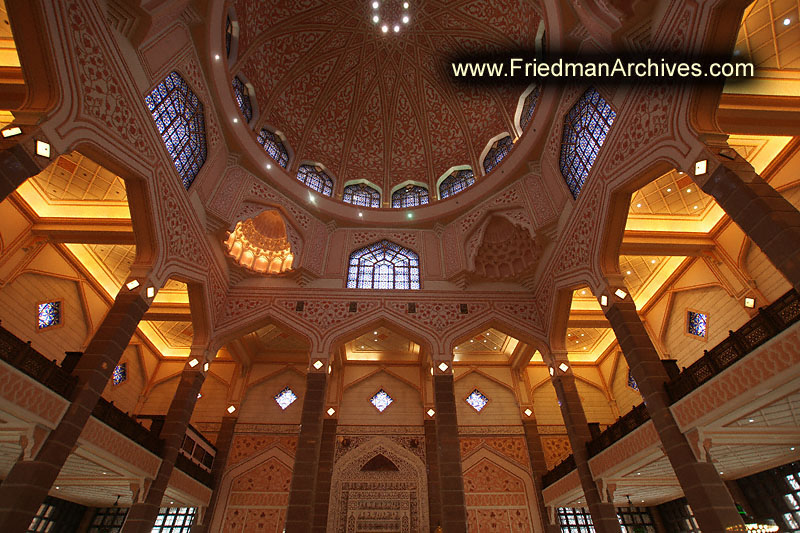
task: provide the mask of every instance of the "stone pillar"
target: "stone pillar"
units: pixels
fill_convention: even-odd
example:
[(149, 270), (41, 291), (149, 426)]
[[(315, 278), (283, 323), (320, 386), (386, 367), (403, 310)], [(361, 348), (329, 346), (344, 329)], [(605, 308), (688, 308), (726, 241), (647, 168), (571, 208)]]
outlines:
[(152, 301), (145, 292), (150, 282), (141, 282), (132, 291), (123, 286), (106, 316), (84, 352), (73, 373), (79, 380), (73, 400), (56, 428), (49, 434), (33, 460), (16, 462), (0, 487), (0, 531), (16, 532), (26, 530), (40, 505), (45, 498), (76, 443), (83, 429), (139, 323)]
[(634, 303), (621, 280), (599, 292), (601, 306), (613, 330), (641, 394), (671, 464), (701, 530), (724, 532), (728, 526), (743, 526), (743, 522), (725, 485), (713, 464), (698, 460), (685, 436), (681, 431), (670, 409), (670, 400), (663, 385), (669, 380), (664, 366), (638, 314)]
[(161, 456), (162, 460), (155, 478), (150, 485), (143, 501), (134, 504), (129, 511), (122, 529), (122, 533), (151, 533), (178, 456), (197, 400), (197, 396), (205, 379), (207, 366), (211, 358), (206, 350), (202, 350), (197, 353), (193, 350), (183, 371), (176, 391), (167, 413), (160, 435), (164, 442)]
[(433, 382), (436, 434), (438, 453), (442, 523), (442, 530), (448, 533), (465, 533), (467, 529), (467, 518), (461, 461), (454, 389), (454, 382), (451, 363), (438, 361), (434, 370)]
[(522, 423), (525, 436), (534, 490), (534, 495), (544, 531), (547, 533), (560, 533), (560, 527), (550, 523), (547, 509), (542, 494), (542, 476), (547, 472), (547, 468), (543, 448), (535, 419), (532, 414), (528, 419), (524, 419)]
[(439, 473), (438, 454), (438, 442), (436, 428), (436, 423), (434, 419), (425, 419), (423, 423), (424, 427), (427, 479), (428, 483), (429, 525), (429, 531), (433, 532), (442, 524), (442, 516)]
[[(312, 531), (315, 506), (315, 489), (320, 458), (327, 385), (327, 375), (328, 359), (323, 357), (312, 358), (308, 370), (303, 408), (290, 490), (286, 519), (286, 533), (304, 533)], [(316, 360), (322, 363), (317, 369), (314, 365)]]
[(710, 144), (706, 172), (701, 173), (696, 169), (691, 172), (696, 183), (705, 193), (713, 197), (726, 213), (765, 254), (771, 262), (786, 278), (796, 290), (800, 291), (800, 212), (787, 200), (760, 177), (753, 169), (751, 165), (723, 142), (715, 145)]
[[(51, 163), (57, 156), (52, 147), (39, 130), (31, 132), (24, 132), (18, 137), (12, 137), (5, 141), (0, 141), (0, 201), (5, 199), (30, 177), (39, 173)], [(47, 143), (51, 152), (49, 156), (36, 155), (36, 144), (37, 140)]]
[(202, 519), (202, 523), (196, 523), (192, 526), (191, 533), (207, 533), (212, 522), (214, 513), (219, 497), (219, 489), (222, 477), (225, 471), (229, 454), (233, 441), (235, 428), (238, 417), (232, 416), (227, 416), (222, 418), (222, 424), (215, 443), (216, 453), (212, 467), (213, 487), (212, 495), (207, 510), (203, 515)]
[(338, 420), (334, 418), (325, 418), (323, 422), (317, 476), (314, 499), (314, 521), (312, 531), (316, 533), (325, 533), (327, 529), (329, 501), (330, 496), (331, 482), (334, 461)]
[(589, 456), (587, 444), (592, 439), (584, 411), (580, 400), (571, 366), (565, 353), (555, 353), (548, 363), (551, 371), (551, 381), (556, 391), (559, 404), (568, 435), (580, 481), (593, 522), (595, 530), (599, 533), (618, 533), (620, 528), (613, 503), (604, 502), (589, 466)]

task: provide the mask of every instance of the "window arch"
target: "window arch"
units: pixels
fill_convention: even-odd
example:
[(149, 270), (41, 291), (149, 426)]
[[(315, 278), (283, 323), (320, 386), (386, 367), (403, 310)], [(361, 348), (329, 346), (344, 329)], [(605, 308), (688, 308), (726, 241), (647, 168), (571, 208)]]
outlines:
[(145, 102), (153, 118), (169, 154), (185, 188), (188, 190), (206, 160), (207, 152), (203, 108), (199, 99), (180, 75), (176, 72), (172, 72), (145, 97)]
[(250, 92), (248, 86), (243, 82), (239, 76), (235, 76), (232, 81), (232, 85), (236, 101), (242, 115), (246, 123), (248, 123), (252, 120), (253, 114), (253, 109), (250, 96)]
[(525, 131), (533, 116), (537, 104), (540, 91), (540, 87), (537, 85), (529, 92), (524, 101), (522, 107), (519, 124), (522, 131)]
[(470, 169), (455, 170), (439, 184), (439, 194), (441, 200), (459, 193), (471, 186), (475, 183), (474, 172)]
[(298, 168), (297, 179), (302, 182), (308, 187), (326, 196), (331, 196), (333, 189), (333, 180), (320, 166), (307, 164), (303, 164)]
[(399, 208), (414, 207), (427, 204), (429, 203), (429, 196), (427, 188), (417, 185), (409, 184), (392, 192), (392, 208)]
[(385, 239), (353, 252), (350, 256), (348, 273), (347, 288), (416, 290), (420, 289), (420, 278), (419, 259), (417, 253)]
[(562, 175), (575, 200), (579, 194), (616, 117), (616, 113), (595, 88), (590, 87), (569, 111), (566, 116), (563, 130), (559, 164)]
[(503, 160), (513, 147), (513, 141), (510, 135), (504, 137), (495, 141), (483, 160), (484, 169), (487, 174), (490, 172)]
[(381, 204), (380, 192), (374, 188), (364, 183), (345, 185), (343, 192), (343, 202), (366, 207), (379, 208)]
[(262, 145), (267, 153), (273, 160), (283, 168), (287, 168), (289, 157), (289, 155), (283, 140), (278, 134), (271, 132), (264, 127), (259, 133), (257, 137), (257, 142)]

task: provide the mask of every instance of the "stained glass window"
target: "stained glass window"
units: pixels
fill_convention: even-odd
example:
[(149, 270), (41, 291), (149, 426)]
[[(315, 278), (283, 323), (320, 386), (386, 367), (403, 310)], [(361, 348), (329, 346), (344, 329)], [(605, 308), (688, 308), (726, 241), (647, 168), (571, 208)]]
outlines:
[(350, 257), (347, 288), (376, 289), (420, 289), (420, 280), (419, 259), (416, 253), (392, 242), (387, 240), (382, 240), (353, 252)]
[(383, 412), (394, 400), (381, 388), (370, 400), (372, 404), (379, 412)]
[(392, 195), (392, 208), (400, 208), (413, 207), (428, 204), (429, 200), (428, 190), (424, 187), (410, 184), (395, 191)]
[(112, 375), (113, 385), (119, 385), (127, 380), (127, 363), (120, 363), (114, 368)]
[(691, 311), (687, 311), (687, 332), (688, 334), (700, 337), (705, 338), (707, 333), (707, 315), (699, 312)]
[(523, 103), (520, 119), (520, 125), (522, 130), (524, 131), (529, 123), (533, 116), (540, 92), (540, 88), (537, 85), (526, 97)]
[(152, 533), (188, 533), (190, 532), (195, 513), (195, 508), (189, 507), (171, 507), (167, 508), (160, 508), (159, 513), (156, 518)]
[(333, 189), (333, 181), (321, 167), (305, 164), (300, 166), (298, 170), (297, 179), (310, 188), (326, 196), (331, 196)]
[(188, 190), (206, 159), (207, 152), (203, 108), (202, 104), (183, 79), (177, 72), (172, 72), (145, 98), (145, 102), (153, 118), (167, 150), (180, 177), (184, 186)]
[(260, 132), (257, 137), (257, 142), (262, 145), (270, 157), (278, 163), (281, 167), (286, 168), (288, 164), (289, 157), (288, 152), (281, 138), (277, 135), (264, 128)]
[(277, 394), (274, 397), (275, 400), (280, 407), (285, 410), (287, 407), (297, 400), (297, 397), (293, 391), (287, 386)]
[(477, 389), (474, 389), (466, 399), (466, 402), (477, 411), (480, 412), (487, 404), (489, 400), (486, 396)]
[(559, 164), (561, 172), (574, 198), (578, 196), (616, 117), (616, 113), (602, 97), (596, 89), (590, 87), (566, 115), (563, 130)]
[(627, 385), (632, 389), (638, 391), (638, 386), (634, 378), (631, 373), (630, 368), (628, 371), (628, 376)]
[(233, 34), (233, 25), (231, 20), (229, 16), (226, 18), (225, 37), (226, 53), (226, 57), (230, 57), (232, 40)]
[(474, 175), (472, 169), (456, 170), (442, 181), (439, 186), (439, 196), (442, 199), (452, 196), (461, 192), (475, 183)]
[(345, 186), (343, 193), (343, 202), (366, 207), (380, 208), (380, 193), (374, 188), (362, 183), (363, 184), (354, 184)]
[(232, 81), (232, 85), (238, 106), (246, 123), (250, 122), (253, 115), (253, 111), (248, 87), (246, 85), (238, 76), (235, 76)]
[(483, 163), (484, 169), (487, 174), (490, 172), (503, 160), (513, 147), (513, 141), (511, 136), (505, 136), (494, 143), (485, 157)]
[(38, 329), (43, 329), (61, 324), (61, 301), (52, 301), (54, 302), (38, 303)]

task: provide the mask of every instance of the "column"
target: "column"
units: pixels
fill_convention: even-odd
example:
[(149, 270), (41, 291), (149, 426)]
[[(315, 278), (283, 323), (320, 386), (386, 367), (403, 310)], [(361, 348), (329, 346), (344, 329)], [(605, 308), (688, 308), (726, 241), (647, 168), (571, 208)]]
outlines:
[[(7, 142), (0, 142), (0, 195), (0, 201), (5, 199), (30, 177), (36, 175), (46, 168), (57, 155), (53, 148), (39, 130), (31, 132), (26, 132), (17, 137), (11, 137)], [(37, 155), (36, 148), (37, 140), (47, 143), (49, 156)]]
[(308, 370), (303, 408), (290, 490), (285, 529), (287, 533), (311, 532), (314, 513), (315, 491), (320, 455), (327, 385), (327, 375), (328, 359), (321, 357), (312, 357)]
[(554, 353), (549, 363), (552, 383), (556, 391), (581, 484), (595, 529), (599, 533), (618, 533), (620, 528), (613, 503), (603, 502), (589, 465), (589, 457), (587, 444), (592, 438), (582, 405), (580, 400), (571, 366), (567, 361), (566, 352)]
[(451, 363), (437, 360), (434, 370), (433, 385), (439, 473), (442, 521), (442, 530), (448, 533), (465, 533), (467, 529), (467, 518), (462, 471), (454, 389), (454, 382)]
[[(428, 487), (429, 521), (429, 531), (433, 532), (442, 524), (442, 517), (440, 487), (438, 456), (438, 443), (435, 419), (424, 419), (424, 426), (425, 444), (426, 464)], [(426, 411), (431, 408), (427, 407)]]
[(58, 425), (48, 436), (33, 460), (16, 462), (0, 487), (0, 531), (25, 531), (42, 502), (48, 493), (74, 446), (114, 370), (145, 312), (153, 300), (147, 293), (152, 286), (147, 282), (141, 282), (132, 290), (122, 287), (111, 308), (84, 352), (73, 373), (78, 377), (79, 383), (72, 401)]
[(526, 441), (533, 483), (534, 494), (542, 524), (546, 533), (559, 533), (561, 527), (551, 524), (542, 494), (542, 476), (547, 472), (547, 468), (543, 449), (535, 418), (531, 415), (528, 419), (524, 419), (522, 423)]
[(192, 526), (191, 533), (207, 533), (212, 522), (214, 513), (219, 497), (219, 489), (222, 477), (225, 471), (230, 450), (233, 441), (235, 428), (238, 417), (232, 416), (227, 416), (222, 418), (222, 424), (215, 443), (216, 453), (212, 467), (213, 487), (212, 495), (207, 509), (202, 518), (202, 523), (196, 523)]
[(787, 200), (760, 177), (753, 169), (751, 165), (726, 144), (709, 145), (710, 152), (705, 173), (695, 169), (692, 173), (694, 180), (703, 191), (713, 197), (726, 213), (765, 254), (775, 267), (783, 274), (796, 290), (800, 290), (800, 212)]
[(207, 350), (203, 349), (198, 351), (193, 350), (182, 372), (178, 386), (165, 418), (159, 437), (164, 441), (161, 457), (162, 460), (155, 478), (149, 487), (143, 501), (134, 504), (129, 511), (122, 529), (122, 533), (151, 533), (178, 456), (197, 400), (197, 396), (203, 384), (211, 357)]
[(705, 531), (725, 531), (728, 526), (743, 526), (743, 522), (725, 485), (712, 464), (698, 460), (685, 436), (681, 431), (670, 409), (670, 400), (663, 385), (668, 381), (668, 376), (660, 358), (652, 343), (638, 314), (634, 303), (620, 279), (616, 284), (610, 285), (601, 293), (600, 302), (629, 366), (670, 462), (701, 529)]
[(336, 439), (336, 433), (338, 422), (337, 418), (325, 418), (323, 422), (317, 476), (314, 498), (314, 519), (312, 531), (316, 533), (325, 533), (327, 529), (329, 503), (332, 473), (334, 462)]

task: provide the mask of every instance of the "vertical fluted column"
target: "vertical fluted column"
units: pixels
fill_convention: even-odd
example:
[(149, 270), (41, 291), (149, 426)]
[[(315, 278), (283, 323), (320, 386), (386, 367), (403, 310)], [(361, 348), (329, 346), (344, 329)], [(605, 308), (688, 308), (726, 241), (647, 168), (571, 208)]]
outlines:
[(448, 533), (461, 533), (467, 531), (467, 518), (461, 461), (454, 388), (454, 382), (451, 364), (446, 362), (437, 362), (434, 372), (433, 385), (438, 456), (442, 521), (442, 530)]
[(122, 533), (151, 533), (178, 456), (197, 400), (197, 396), (203, 384), (211, 357), (204, 350), (197, 354), (191, 353), (183, 371), (176, 391), (167, 413), (160, 435), (164, 442), (161, 461), (156, 477), (150, 485), (143, 501), (134, 504), (129, 511), (122, 529)]
[(325, 533), (327, 529), (328, 513), (331, 483), (334, 460), (338, 420), (334, 418), (325, 418), (323, 423), (316, 483), (314, 497), (314, 521), (312, 531), (316, 533)]
[[(39, 173), (46, 168), (57, 155), (39, 130), (31, 132), (26, 131), (18, 137), (11, 137), (7, 140), (0, 141), (0, 202), (7, 197), (29, 178)], [(46, 143), (49, 156), (37, 155), (36, 151), (37, 141)], [(43, 145), (39, 145), (41, 150)]]
[(0, 487), (0, 531), (9, 532), (26, 531), (32, 519), (54, 482), (77, 441), (84, 427), (140, 321), (152, 301), (152, 296), (147, 295), (148, 283), (141, 282), (132, 290), (122, 287), (114, 303), (87, 347), (73, 372), (79, 381), (73, 400), (58, 425), (48, 436), (34, 459), (29, 461), (17, 461)]
[(585, 414), (580, 400), (571, 366), (567, 360), (566, 353), (553, 355), (552, 359), (548, 362), (551, 372), (551, 380), (556, 392), (573, 454), (580, 481), (593, 522), (595, 530), (599, 533), (618, 533), (620, 528), (613, 503), (603, 502), (589, 465), (589, 456), (586, 444), (592, 439)]
[(221, 427), (215, 442), (216, 453), (212, 467), (213, 487), (212, 495), (207, 509), (202, 518), (202, 523), (196, 523), (192, 525), (191, 533), (207, 533), (212, 522), (219, 497), (219, 489), (222, 477), (225, 471), (229, 454), (233, 441), (235, 428), (238, 417), (231, 416), (227, 417), (223, 417)]
[(670, 401), (664, 386), (669, 379), (661, 360), (637, 312), (634, 302), (621, 282), (607, 286), (601, 293), (600, 301), (635, 380), (651, 418), (675, 473), (702, 531), (724, 531), (731, 526), (743, 526), (743, 522), (725, 485), (712, 464), (698, 460), (685, 436), (681, 431), (670, 409)]
[(547, 472), (547, 468), (542, 444), (537, 424), (532, 416), (522, 422), (525, 436), (533, 483), (533, 491), (542, 524), (546, 533), (559, 533), (560, 527), (556, 525), (550, 524), (547, 510), (542, 493), (543, 488), (542, 483), (542, 476)]

